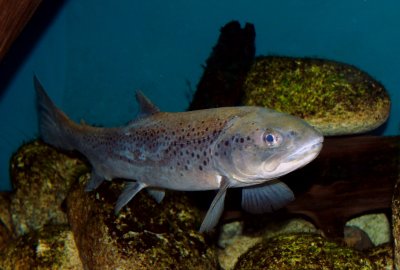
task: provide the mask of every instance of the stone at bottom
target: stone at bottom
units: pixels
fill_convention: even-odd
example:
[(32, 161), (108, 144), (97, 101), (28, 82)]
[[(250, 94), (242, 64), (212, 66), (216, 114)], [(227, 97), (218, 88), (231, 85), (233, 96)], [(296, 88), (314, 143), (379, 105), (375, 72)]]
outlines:
[(216, 254), (213, 248), (208, 245), (202, 234), (197, 232), (201, 221), (202, 215), (192, 207), (183, 192), (168, 192), (160, 205), (144, 191), (138, 193), (127, 206), (122, 209), (117, 217), (114, 213), (114, 205), (122, 189), (122, 184), (114, 181), (103, 183), (97, 190), (90, 193), (84, 192), (84, 187), (90, 175), (86, 174), (81, 177), (79, 182), (72, 189), (67, 199), (67, 206), (68, 218), (74, 234), (83, 264), (86, 269), (212, 269), (218, 269), (218, 264)]
[(249, 249), (249, 251), (240, 257), (234, 269), (236, 270), (253, 269), (345, 269), (355, 269), (360, 270), (375, 269), (373, 263), (363, 254), (349, 248), (343, 247), (333, 242), (327, 240), (316, 234), (288, 234), (266, 239)]
[(6, 247), (0, 251), (0, 269), (18, 269), (22, 270), (35, 269), (67, 269), (75, 270), (84, 269), (82, 265), (74, 239), (74, 237), (68, 225), (53, 225), (43, 227), (41, 230), (28, 233), (15, 239)]

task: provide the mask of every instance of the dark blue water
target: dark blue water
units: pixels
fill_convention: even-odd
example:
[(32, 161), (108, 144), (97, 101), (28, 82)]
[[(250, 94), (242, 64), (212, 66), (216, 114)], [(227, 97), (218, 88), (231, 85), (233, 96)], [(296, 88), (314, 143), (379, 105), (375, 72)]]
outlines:
[(400, 120), (400, 28), (400, 1), (345, 0), (337, 1), (310, 0), (306, 1), (237, 1), (227, 0), (213, 1), (209, 0), (197, 1), (101, 1), (88, 0), (84, 1), (67, 1), (62, 5), (45, 7), (42, 19), (23, 36), (12, 52), (14, 56), (9, 58), (7, 63), (2, 63), (0, 78), (0, 121), (1, 125), (0, 142), (0, 190), (9, 189), (8, 162), (11, 154), (21, 143), (37, 136), (37, 126), (32, 79), (34, 73), (38, 76), (54, 101), (75, 120), (85, 119), (88, 123), (107, 125), (123, 124), (133, 118), (137, 110), (133, 94), (135, 89), (140, 89), (163, 110), (178, 111), (186, 109), (188, 102), (186, 95), (190, 88), (195, 88), (202, 71), (202, 67), (219, 35), (219, 28), (231, 20), (255, 23), (257, 54), (276, 54), (290, 56), (309, 56), (327, 58), (352, 64), (364, 70), (383, 83), (391, 95), (392, 103), (391, 117), (384, 131), (385, 135), (399, 134)]

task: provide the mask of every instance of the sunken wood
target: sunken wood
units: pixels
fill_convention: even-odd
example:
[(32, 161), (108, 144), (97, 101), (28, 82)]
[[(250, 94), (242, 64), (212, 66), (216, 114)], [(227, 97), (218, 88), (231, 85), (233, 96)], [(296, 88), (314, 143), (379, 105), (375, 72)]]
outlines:
[(296, 199), (285, 208), (291, 214), (300, 214), (308, 216), (321, 229), (329, 236), (335, 237), (343, 235), (343, 227), (346, 221), (355, 216), (370, 212), (390, 212), (391, 202), (395, 184), (399, 176), (400, 144), (400, 136), (389, 137), (373, 136), (355, 136), (353, 137), (326, 138), (321, 152), (317, 159), (302, 169), (282, 178), (286, 182), (295, 190)]
[(14, 41), (18, 36), (21, 32), (38, 7), (42, 0), (0, 0), (0, 61), (1, 61)]
[(238, 105), (242, 102), (243, 96), (242, 86), (255, 57), (255, 29), (253, 24), (248, 23), (242, 28), (237, 20), (228, 23), (221, 28), (219, 39), (206, 63), (203, 74), (198, 84), (188, 110), (193, 110)]

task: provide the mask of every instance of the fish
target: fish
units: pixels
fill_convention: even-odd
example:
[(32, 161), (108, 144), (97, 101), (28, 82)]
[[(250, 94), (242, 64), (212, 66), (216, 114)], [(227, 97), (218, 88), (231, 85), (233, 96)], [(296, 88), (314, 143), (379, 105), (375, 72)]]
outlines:
[(124, 179), (125, 186), (115, 205), (116, 214), (139, 192), (144, 189), (159, 203), (164, 199), (165, 190), (194, 191), (217, 190), (216, 194), (208, 210), (200, 227), (199, 232), (208, 232), (217, 225), (224, 208), (224, 202), (228, 188), (242, 188), (241, 206), (246, 211), (256, 214), (271, 212), (283, 207), (294, 199), (293, 191), (278, 178), (306, 165), (318, 156), (323, 144), (323, 137), (319, 131), (300, 118), (284, 113), (261, 107), (249, 106), (225, 107), (183, 112), (162, 112), (140, 91), (136, 91), (136, 99), (139, 105), (139, 115), (127, 124), (119, 127), (99, 127), (73, 121), (53, 103), (36, 76), (34, 76), (34, 86), (36, 90), (40, 136), (45, 143), (60, 149), (78, 151), (88, 159), (92, 167), (90, 179), (85, 188), (87, 192), (95, 190), (105, 180)]

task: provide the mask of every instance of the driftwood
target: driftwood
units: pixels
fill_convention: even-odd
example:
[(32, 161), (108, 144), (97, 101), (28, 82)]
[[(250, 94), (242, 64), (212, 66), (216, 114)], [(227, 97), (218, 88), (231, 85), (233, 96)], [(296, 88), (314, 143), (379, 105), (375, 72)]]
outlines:
[(195, 110), (215, 107), (232, 106), (239, 105), (242, 100), (243, 91), (242, 90), (242, 85), (254, 59), (255, 53), (255, 32), (254, 25), (247, 23), (243, 29), (237, 21), (232, 21), (221, 28), (221, 33), (219, 39), (210, 56), (207, 60), (203, 75), (198, 85), (188, 110)]
[(21, 32), (38, 7), (42, 0), (0, 0), (0, 61), (1, 61), (14, 41), (18, 36)]
[(313, 222), (329, 236), (341, 236), (343, 232), (343, 226), (348, 219), (369, 212), (390, 212), (391, 202), (395, 184), (399, 176), (400, 146), (400, 136), (390, 137), (368, 136), (356, 136), (352, 137), (326, 138), (321, 152), (317, 159), (305, 167), (282, 178), (287, 183), (293, 188), (296, 194), (296, 200), (286, 207), (287, 212), (291, 214), (300, 214), (308, 216)]

